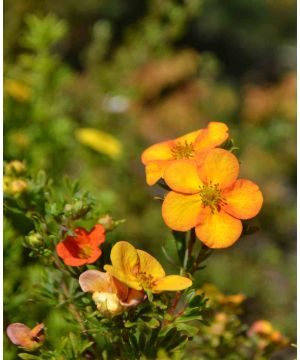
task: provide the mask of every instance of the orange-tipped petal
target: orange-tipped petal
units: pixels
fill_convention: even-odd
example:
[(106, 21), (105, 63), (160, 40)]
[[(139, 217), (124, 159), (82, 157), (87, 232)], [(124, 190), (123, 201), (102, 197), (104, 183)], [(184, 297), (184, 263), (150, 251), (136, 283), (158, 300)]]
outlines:
[(89, 239), (91, 244), (97, 246), (104, 242), (105, 240), (105, 230), (104, 226), (100, 224), (96, 224), (89, 233), (88, 236)]
[(152, 161), (150, 162), (145, 165), (146, 181), (149, 186), (151, 186), (155, 184), (160, 178), (163, 178), (165, 169), (165, 167), (168, 161), (162, 161), (156, 160), (158, 161)]
[(111, 276), (107, 273), (102, 272), (95, 270), (87, 270), (81, 274), (79, 278), (79, 282), (81, 289), (85, 292), (111, 292), (113, 289), (113, 285)]
[(145, 273), (146, 275), (150, 275), (155, 279), (157, 279), (165, 276), (165, 272), (160, 263), (152, 256), (146, 252), (141, 250), (137, 250), (137, 251), (139, 258), (139, 273)]
[(155, 285), (152, 289), (153, 292), (156, 293), (163, 291), (178, 291), (183, 290), (191, 286), (192, 285), (192, 281), (188, 278), (182, 276), (174, 275), (169, 275), (158, 280)]
[(129, 290), (127, 286), (127, 285), (124, 284), (117, 279), (112, 276), (111, 278), (117, 294), (118, 298), (122, 301), (125, 301), (123, 300), (127, 299)]
[(223, 192), (223, 196), (227, 204), (222, 207), (226, 212), (235, 217), (241, 219), (249, 219), (257, 215), (261, 208), (263, 203), (263, 197), (261, 192), (256, 184), (248, 180), (238, 179), (232, 188)]
[(194, 143), (199, 136), (206, 130), (204, 129), (199, 129), (201, 130), (194, 131), (180, 137), (174, 140), (177, 144), (177, 142), (183, 143), (187, 142), (188, 143)]
[(200, 214), (203, 209), (201, 203), (201, 199), (199, 194), (187, 195), (181, 194), (171, 191), (166, 196), (163, 203), (162, 208), (162, 215), (165, 222), (167, 226), (174, 230), (181, 231), (185, 231), (189, 230), (197, 225), (199, 221), (198, 219)]
[(167, 184), (172, 190), (183, 193), (188, 194), (194, 194), (199, 192), (200, 188), (203, 184), (199, 177), (198, 170), (197, 166), (195, 161), (182, 159), (175, 161), (169, 163), (166, 167), (164, 175), (164, 179)]
[(211, 149), (223, 143), (228, 137), (228, 128), (226, 124), (219, 122), (211, 122), (208, 124), (208, 128), (201, 132), (196, 140), (194, 145), (196, 152), (198, 152), (207, 149)]
[(144, 165), (151, 161), (160, 160), (165, 160), (172, 159), (172, 154), (171, 150), (173, 143), (172, 139), (168, 141), (166, 141), (155, 144), (146, 149), (142, 154), (141, 158), (142, 162)]
[(237, 158), (233, 154), (228, 151), (221, 149), (213, 149), (209, 151), (202, 165), (199, 169), (199, 174), (202, 180), (205, 184), (209, 184), (211, 182), (214, 184), (218, 184), (221, 189), (228, 187), (233, 184), (236, 180), (238, 176), (239, 172), (239, 164)]
[(231, 246), (234, 242), (238, 240), (242, 232), (242, 224), (240, 220), (233, 217), (221, 209), (221, 210), (214, 213), (208, 208), (206, 208), (205, 215), (203, 215), (201, 222), (196, 228), (196, 234), (199, 239), (207, 246), (211, 248), (225, 248)]

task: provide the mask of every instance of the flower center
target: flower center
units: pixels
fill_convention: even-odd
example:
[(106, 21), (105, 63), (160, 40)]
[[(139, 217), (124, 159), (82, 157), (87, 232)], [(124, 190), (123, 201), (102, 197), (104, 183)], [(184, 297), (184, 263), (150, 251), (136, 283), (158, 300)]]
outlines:
[(144, 272), (139, 272), (136, 276), (141, 286), (146, 290), (150, 290), (153, 286), (154, 280), (153, 276)]
[(186, 159), (193, 158), (195, 153), (195, 151), (192, 143), (188, 143), (186, 140), (184, 143), (177, 142), (171, 149), (172, 155), (174, 159)]
[(201, 199), (203, 207), (209, 206), (211, 208), (212, 212), (213, 213), (220, 210), (220, 206), (226, 204), (226, 202), (222, 195), (221, 191), (219, 187), (219, 184), (214, 184), (213, 185), (211, 181), (208, 185), (204, 185), (200, 187), (200, 192), (199, 192)]
[(78, 252), (78, 257), (82, 259), (86, 259), (90, 257), (92, 255), (93, 251), (92, 247), (89, 245), (83, 245), (85, 246), (81, 246)]

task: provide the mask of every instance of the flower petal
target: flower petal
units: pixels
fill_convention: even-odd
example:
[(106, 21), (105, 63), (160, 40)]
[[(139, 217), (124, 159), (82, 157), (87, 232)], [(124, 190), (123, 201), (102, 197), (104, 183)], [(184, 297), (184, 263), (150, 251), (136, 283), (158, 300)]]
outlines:
[(177, 291), (185, 289), (191, 286), (192, 282), (189, 278), (181, 276), (175, 275), (170, 275), (165, 277), (164, 277), (156, 282), (156, 284), (152, 289), (154, 293), (157, 293), (163, 291)]
[(142, 154), (141, 158), (142, 162), (144, 165), (151, 161), (160, 160), (165, 160), (172, 159), (172, 154), (171, 149), (174, 142), (171, 140), (167, 141), (166, 141), (155, 144), (147, 148)]
[(194, 144), (194, 147), (197, 153), (198, 152), (207, 149), (211, 149), (223, 143), (228, 137), (228, 128), (226, 124), (219, 122), (210, 122), (208, 125), (207, 129), (204, 129), (199, 135)]
[(137, 251), (139, 258), (139, 273), (143, 273), (151, 275), (154, 279), (158, 279), (165, 276), (165, 272), (160, 263), (152, 256), (146, 252), (141, 250), (137, 250)]
[(90, 257), (86, 258), (85, 259), (85, 264), (91, 264), (93, 263), (101, 256), (102, 252), (98, 247), (91, 247), (91, 249), (92, 253)]
[(138, 270), (139, 262), (139, 258), (136, 249), (129, 243), (124, 241), (120, 241), (114, 245), (111, 251), (111, 256), (112, 266), (108, 265), (105, 265), (104, 269), (110, 273), (111, 275), (115, 277), (120, 281), (131, 287), (135, 288), (137, 290), (141, 290), (139, 284), (136, 279), (136, 274)]
[(233, 184), (236, 180), (238, 176), (239, 172), (239, 164), (237, 158), (233, 154), (228, 151), (221, 149), (213, 149), (209, 151), (202, 165), (199, 169), (200, 178), (204, 183), (208, 184), (211, 182), (214, 184), (218, 184), (221, 189), (228, 187)]
[(231, 246), (240, 236), (242, 232), (242, 224), (240, 220), (233, 217), (221, 209), (219, 212), (212, 213), (210, 209), (206, 208), (206, 212), (203, 216), (202, 221), (196, 228), (196, 234), (200, 241), (201, 241), (207, 246), (211, 248), (225, 248)]
[(122, 305), (125, 307), (132, 307), (136, 306), (144, 300), (146, 299), (146, 295), (144, 291), (134, 290), (136, 289), (130, 289), (129, 292), (128, 297), (125, 302), (121, 301), (120, 300), (121, 305)]
[(70, 240), (74, 238), (70, 237), (61, 242), (56, 245), (56, 250), (57, 254), (61, 257), (66, 265), (73, 266), (80, 266), (86, 263), (86, 259), (82, 258), (77, 258), (76, 255), (80, 249), (79, 248), (76, 244), (76, 242), (72, 240)]
[(185, 142), (190, 143), (194, 143), (195, 141), (199, 136), (201, 134), (206, 130), (204, 129), (200, 129), (195, 131), (194, 131), (180, 137), (174, 140), (177, 144), (177, 142), (183, 143)]
[(165, 222), (167, 226), (174, 230), (181, 231), (185, 231), (189, 230), (198, 224), (198, 217), (202, 210), (201, 199), (199, 194), (187, 195), (178, 193), (171, 191), (166, 196), (163, 203), (162, 208), (162, 215)]
[(82, 291), (87, 292), (110, 292), (112, 291), (114, 287), (111, 276), (107, 273), (101, 272), (97, 270), (87, 270), (80, 275), (79, 279), (79, 283), (82, 290)]
[(172, 190), (183, 193), (188, 194), (194, 194), (199, 192), (202, 185), (203, 185), (198, 173), (198, 169), (195, 161), (182, 159), (183, 160), (179, 160), (171, 162), (167, 165), (164, 174), (164, 179), (167, 184)]
[(97, 246), (104, 242), (105, 240), (105, 230), (104, 226), (100, 224), (96, 224), (88, 234), (88, 236), (90, 244)]
[(249, 219), (257, 215), (261, 208), (263, 203), (263, 197), (261, 192), (256, 184), (248, 180), (242, 179), (238, 179), (232, 188), (222, 192), (227, 204), (222, 207), (226, 212), (235, 217), (241, 219)]
[(146, 180), (147, 184), (151, 186), (155, 184), (160, 178), (163, 178), (165, 169), (165, 167), (168, 161), (162, 161), (158, 160), (156, 161), (152, 161), (146, 164), (145, 166)]
[(132, 288), (138, 290), (142, 290), (143, 288), (140, 284), (136, 277), (134, 276), (127, 275), (123, 272), (118, 269), (117, 269), (110, 265), (105, 265), (104, 268), (109, 274), (121, 282), (125, 284), (130, 288)]
[(21, 323), (13, 323), (8, 326), (6, 331), (9, 338), (12, 342), (13, 344), (25, 347), (29, 344), (30, 336), (31, 329), (25, 325)]

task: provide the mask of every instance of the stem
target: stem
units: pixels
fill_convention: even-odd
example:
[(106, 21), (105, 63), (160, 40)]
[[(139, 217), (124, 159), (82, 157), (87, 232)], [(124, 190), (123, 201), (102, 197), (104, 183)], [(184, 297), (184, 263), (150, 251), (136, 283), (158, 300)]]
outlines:
[(193, 249), (196, 239), (195, 229), (193, 227), (190, 231), (190, 236), (188, 246), (188, 256), (190, 257), (192, 253)]
[(202, 262), (205, 260), (212, 254), (213, 250), (207, 247), (207, 246), (202, 243), (202, 246), (195, 261), (194, 262), (192, 267), (191, 272), (192, 273), (196, 272), (198, 270), (201, 263)]

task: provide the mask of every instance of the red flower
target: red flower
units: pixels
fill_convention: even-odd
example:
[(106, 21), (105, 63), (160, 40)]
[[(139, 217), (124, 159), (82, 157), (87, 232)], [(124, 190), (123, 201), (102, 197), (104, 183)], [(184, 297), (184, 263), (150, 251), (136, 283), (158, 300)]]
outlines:
[(97, 223), (89, 233), (83, 228), (79, 227), (74, 230), (75, 236), (67, 236), (65, 240), (57, 244), (56, 249), (57, 253), (63, 260), (66, 265), (73, 266), (81, 266), (81, 265), (94, 263), (101, 255), (102, 251), (99, 249), (99, 245), (105, 241), (105, 230), (103, 226)]

